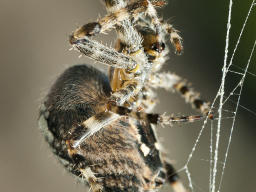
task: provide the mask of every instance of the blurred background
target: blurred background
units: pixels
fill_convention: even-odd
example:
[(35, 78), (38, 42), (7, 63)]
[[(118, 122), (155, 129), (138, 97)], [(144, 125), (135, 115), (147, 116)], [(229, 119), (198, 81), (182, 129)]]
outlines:
[[(102, 18), (106, 13), (103, 5), (100, 1), (84, 0), (56, 0), (52, 1), (10, 0), (8, 1), (0, 1), (0, 66), (0, 191), (11, 192), (50, 192), (80, 192), (89, 190), (77, 184), (74, 180), (57, 161), (45, 144), (37, 124), (38, 107), (53, 82), (64, 69), (75, 64), (85, 63), (94, 65), (93, 61), (83, 57), (78, 59), (79, 53), (69, 50), (68, 36), (76, 27), (97, 19), (100, 13)], [(176, 73), (191, 82), (195, 90), (201, 93), (201, 97), (210, 102), (214, 100), (221, 82), (227, 23), (229, 1), (217, 0), (213, 1), (169, 0), (169, 4), (163, 10), (158, 10), (158, 14), (166, 19), (171, 18), (171, 22), (183, 38), (185, 50), (183, 56), (176, 56), (171, 48), (170, 58), (163, 69)], [(254, 52), (251, 63), (246, 76), (238, 109), (224, 175), (220, 191), (256, 191), (255, 177), (256, 167), (255, 139), (256, 87), (256, 56)], [(177, 170), (185, 166), (202, 126), (202, 121), (193, 124), (158, 127), (159, 136)], [(194, 191), (209, 191), (210, 143), (210, 123), (208, 123), (201, 136), (188, 167), (192, 179)], [(245, 68), (256, 37), (256, 9), (254, 5), (233, 61), (235, 65), (241, 68)], [(160, 102), (154, 112), (181, 115), (198, 114), (178, 95), (158, 89)], [(233, 1), (230, 38), (229, 59), (233, 51), (252, 1), (253, 0)], [(232, 119), (227, 118), (235, 114), (223, 111), (223, 119), (221, 128), (220, 153), (218, 161), (217, 184), (220, 180), (224, 158), (229, 138)], [(225, 93), (226, 97), (238, 82), (241, 75), (229, 72)], [(115, 32), (105, 35), (94, 38), (108, 44), (115, 41)], [(232, 96), (230, 99), (236, 102), (228, 101), (222, 109), (234, 111), (236, 106), (237, 96)], [(181, 171), (180, 176), (188, 190), (188, 178), (185, 171)], [(213, 121), (213, 134), (214, 138), (216, 133), (216, 121)], [(240, 69), (233, 67), (232, 71), (243, 73)], [(166, 186), (163, 191), (171, 191), (170, 186)], [(101, 67), (103, 64), (94, 64)]]

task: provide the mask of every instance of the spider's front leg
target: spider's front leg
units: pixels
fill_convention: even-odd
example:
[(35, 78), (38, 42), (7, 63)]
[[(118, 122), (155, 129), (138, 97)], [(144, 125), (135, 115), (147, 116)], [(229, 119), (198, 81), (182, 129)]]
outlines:
[(113, 28), (123, 20), (128, 18), (129, 14), (122, 14), (122, 8), (116, 12), (108, 15), (104, 18), (97, 22), (89, 23), (81, 27), (72, 33), (69, 38), (70, 43), (75, 50), (77, 50), (86, 56), (92, 59), (116, 68), (122, 68), (128, 70), (133, 70), (137, 66), (137, 62), (128, 56), (122, 53), (118, 53), (116, 50), (105, 46), (97, 42), (89, 38), (96, 35), (103, 33)]
[(161, 29), (160, 22), (157, 17), (156, 12), (153, 6), (158, 7), (162, 7), (166, 3), (163, 1), (158, 1), (151, 3), (148, 1), (142, 1), (138, 2), (132, 3), (123, 8), (121, 8), (115, 12), (111, 13), (102, 19), (96, 22), (89, 23), (81, 27), (71, 34), (69, 38), (69, 41), (73, 48), (79, 51), (88, 57), (92, 59), (117, 68), (121, 68), (131, 70), (136, 67), (136, 62), (132, 59), (125, 55), (116, 51), (88, 38), (89, 37), (94, 36), (101, 33), (105, 33), (109, 30), (118, 26), (122, 27), (124, 21), (129, 21), (124, 25), (129, 25), (122, 32), (118, 34), (120, 39), (124, 40), (125, 43), (128, 36), (129, 45), (127, 45), (132, 46), (140, 44), (140, 38), (136, 38), (135, 36), (124, 35), (124, 33), (133, 33), (137, 33), (132, 31), (126, 30), (134, 28), (130, 24), (129, 19), (135, 20), (139, 18), (142, 13), (147, 12), (151, 18), (156, 28), (156, 36), (160, 43), (161, 36), (160, 38)]
[(85, 55), (86, 56), (92, 59), (114, 67), (117, 68), (123, 68), (129, 70), (130, 70), (134, 69), (137, 65), (136, 61), (132, 59), (128, 56), (121, 53), (119, 53), (113, 49), (105, 46), (97, 42), (84, 37), (82, 38), (75, 38), (73, 34), (70, 37), (70, 42), (73, 48), (79, 51)]

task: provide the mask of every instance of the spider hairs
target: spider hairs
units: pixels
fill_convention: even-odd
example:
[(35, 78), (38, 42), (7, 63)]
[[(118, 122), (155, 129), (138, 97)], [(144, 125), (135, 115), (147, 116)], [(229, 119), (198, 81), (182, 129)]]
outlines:
[[(197, 94), (191, 90), (181, 78), (173, 74), (159, 72), (167, 57), (168, 51), (165, 40), (167, 34), (177, 54), (182, 54), (182, 40), (178, 33), (170, 24), (158, 18), (155, 8), (164, 6), (167, 2), (142, 0), (137, 1), (105, 0), (103, 2), (108, 12), (107, 16), (95, 22), (88, 23), (75, 31), (69, 36), (69, 41), (73, 49), (94, 60), (109, 65), (108, 77), (102, 72), (93, 67), (89, 67), (85, 65), (78, 65), (68, 68), (54, 83), (40, 108), (39, 125), (47, 143), (60, 162), (84, 185), (89, 185), (93, 192), (134, 191), (158, 191), (166, 182), (171, 184), (176, 192), (182, 192), (186, 191), (179, 179), (178, 175), (162, 151), (155, 132), (155, 124), (168, 124), (186, 122), (193, 122), (207, 117), (213, 119), (207, 103), (201, 100)], [(201, 111), (205, 115), (174, 117), (150, 113), (153, 109), (157, 101), (157, 96), (153, 89), (159, 87), (178, 90), (192, 106)], [(115, 28), (117, 35), (117, 41), (114, 49), (105, 46), (89, 38), (100, 33), (104, 33)]]

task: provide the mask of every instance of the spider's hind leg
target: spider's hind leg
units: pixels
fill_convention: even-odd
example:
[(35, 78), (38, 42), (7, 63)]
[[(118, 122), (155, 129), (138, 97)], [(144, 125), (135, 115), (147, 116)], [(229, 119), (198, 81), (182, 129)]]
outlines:
[(198, 110), (210, 119), (214, 119), (214, 115), (213, 115), (211, 110), (209, 104), (204, 101), (200, 98), (198, 93), (197, 93), (190, 87), (186, 81), (182, 79), (178, 76), (174, 74), (168, 73), (153, 73), (149, 82), (148, 82), (151, 86), (155, 88), (159, 87), (164, 88), (167, 90), (175, 90), (181, 94), (185, 99), (185, 101), (190, 103), (192, 107)]
[(155, 124), (167, 124), (171, 125), (173, 123), (192, 122), (204, 119), (204, 117), (199, 115), (197, 116), (191, 116), (175, 117), (156, 114), (152, 114), (143, 112), (138, 112), (136, 109), (135, 111), (131, 109), (122, 106), (126, 100), (127, 101), (131, 96), (135, 95), (138, 90), (140, 86), (138, 85), (134, 82), (129, 82), (131, 83), (127, 83), (125, 87), (112, 94), (106, 106), (108, 110), (115, 113), (119, 115), (128, 116), (134, 118), (138, 120), (149, 122)]
[(159, 142), (158, 142), (155, 129), (155, 126), (149, 123), (141, 123), (138, 121), (133, 121), (131, 122), (135, 123), (137, 128), (138, 128), (141, 135), (141, 141), (142, 143), (140, 147), (144, 155), (145, 161), (148, 166), (151, 167), (153, 175), (155, 175), (155, 186), (161, 188), (163, 183), (169, 183), (173, 188), (175, 192), (186, 192), (186, 190), (181, 181), (179, 176), (174, 168), (166, 157), (162, 150), (163, 150), (163, 148)]
[(78, 151), (79, 149), (74, 148), (70, 142), (68, 140), (67, 142), (68, 148), (68, 152), (72, 159), (74, 163), (75, 167), (80, 173), (79, 177), (85, 178), (93, 192), (102, 192), (103, 190), (103, 186), (99, 181), (95, 175), (92, 171), (89, 165), (86, 164), (86, 160), (83, 156), (78, 154), (79, 153)]
[(119, 106), (117, 106), (115, 102), (109, 102), (107, 106), (108, 110), (113, 112), (119, 115), (128, 116), (141, 121), (145, 121), (154, 124), (165, 124), (172, 125), (172, 123), (183, 123), (199, 121), (204, 119), (204, 116), (199, 115), (195, 116), (188, 116), (176, 117), (156, 114), (147, 113), (143, 112), (134, 111), (125, 107)]
[(163, 161), (165, 162), (163, 163), (166, 170), (167, 176), (167, 182), (170, 183), (173, 188), (175, 192), (185, 192), (187, 191), (180, 180), (179, 176), (176, 171), (172, 165), (172, 164), (167, 161)]

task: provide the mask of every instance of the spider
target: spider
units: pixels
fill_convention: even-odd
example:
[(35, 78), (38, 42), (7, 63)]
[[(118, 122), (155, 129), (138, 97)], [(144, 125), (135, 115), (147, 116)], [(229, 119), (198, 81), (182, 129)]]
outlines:
[[(158, 72), (168, 57), (168, 49), (164, 40), (166, 35), (170, 35), (170, 40), (177, 54), (182, 54), (182, 40), (177, 31), (170, 24), (158, 18), (155, 8), (164, 6), (166, 2), (162, 0), (140, 0), (136, 1), (110, 0), (104, 0), (103, 2), (108, 12), (107, 16), (95, 22), (89, 23), (79, 28), (70, 35), (69, 41), (73, 49), (96, 61), (109, 65), (108, 78), (101, 70), (85, 65), (77, 65), (69, 68), (59, 77), (53, 85), (40, 108), (39, 125), (51, 149), (65, 167), (84, 185), (89, 185), (93, 192), (134, 191), (156, 191), (162, 187), (165, 182), (170, 183), (176, 192), (184, 192), (185, 188), (179, 180), (179, 176), (162, 151), (155, 132), (155, 124), (168, 124), (186, 122), (193, 122), (202, 119), (206, 116), (213, 120), (208, 104), (201, 100), (197, 94), (191, 90), (181, 78), (174, 74)], [(157, 102), (157, 96), (153, 89), (158, 87), (177, 90), (193, 106), (201, 111), (205, 115), (174, 117), (150, 113)], [(89, 38), (100, 33), (104, 33), (115, 28), (117, 35), (115, 49), (107, 47)]]

